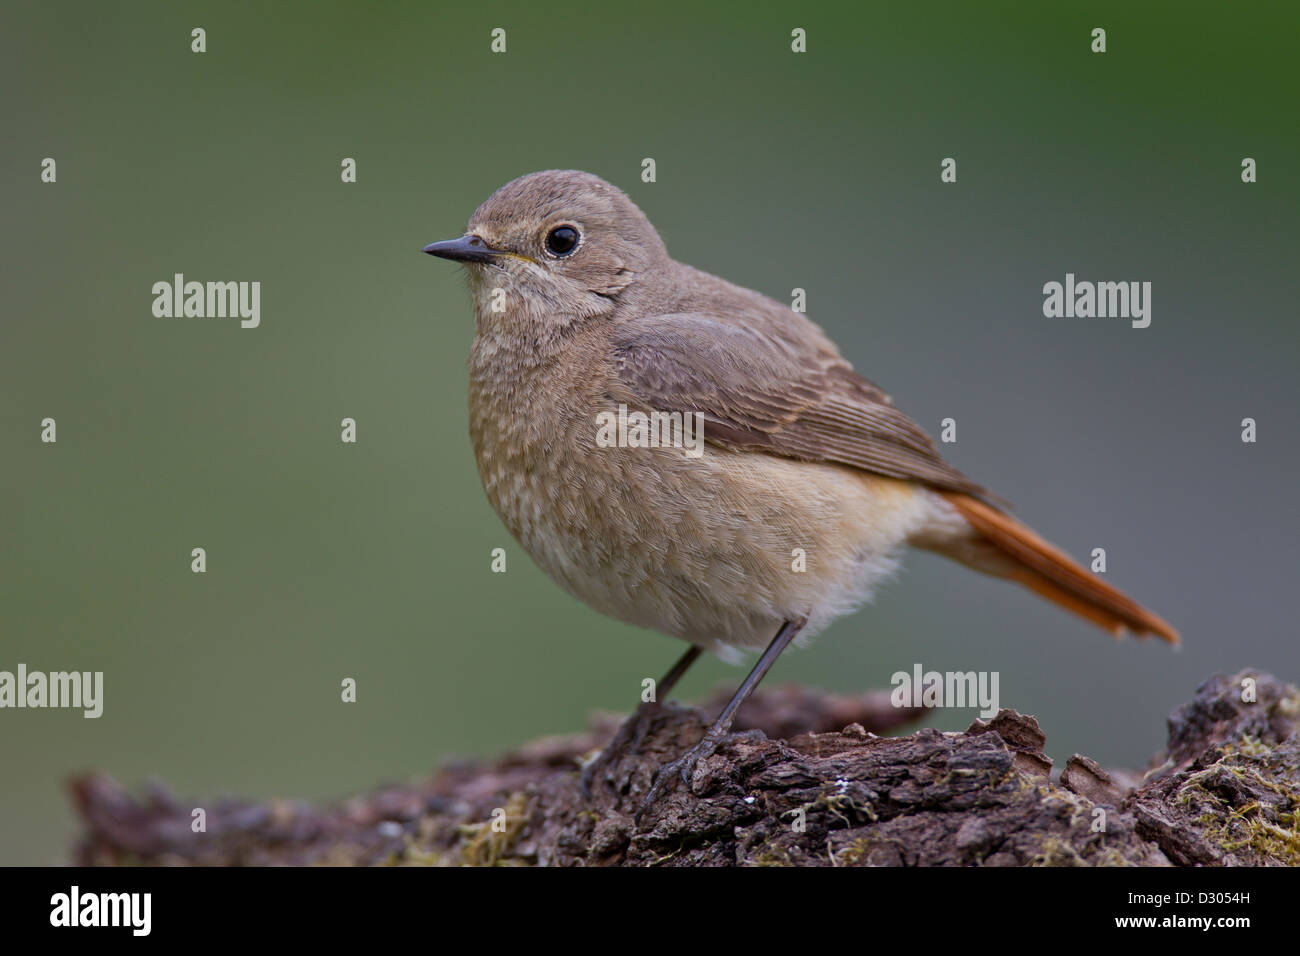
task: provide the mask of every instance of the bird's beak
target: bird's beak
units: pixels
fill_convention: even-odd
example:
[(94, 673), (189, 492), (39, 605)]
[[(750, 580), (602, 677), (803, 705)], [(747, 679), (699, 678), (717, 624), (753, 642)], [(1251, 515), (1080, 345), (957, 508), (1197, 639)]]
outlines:
[(467, 234), (459, 238), (431, 243), (423, 248), (422, 252), (446, 259), (464, 262), (488, 262), (504, 253), (500, 250), (494, 249), (478, 236), (473, 234)]

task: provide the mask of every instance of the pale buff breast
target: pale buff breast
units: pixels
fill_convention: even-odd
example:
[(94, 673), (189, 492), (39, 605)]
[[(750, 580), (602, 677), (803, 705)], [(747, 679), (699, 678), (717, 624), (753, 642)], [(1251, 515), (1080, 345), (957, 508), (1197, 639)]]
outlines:
[(706, 446), (700, 458), (677, 448), (598, 448), (596, 413), (606, 408), (576, 382), (544, 392), (570, 396), (561, 404), (539, 402), (540, 383), (516, 380), (505, 388), (471, 369), (471, 431), (479, 470), (489, 501), (528, 554), (568, 592), (612, 617), (711, 647), (765, 647), (785, 619), (806, 616), (808, 637), (868, 598), (873, 584), (894, 569), (893, 550), (933, 518), (931, 496), (911, 484), (842, 468)]

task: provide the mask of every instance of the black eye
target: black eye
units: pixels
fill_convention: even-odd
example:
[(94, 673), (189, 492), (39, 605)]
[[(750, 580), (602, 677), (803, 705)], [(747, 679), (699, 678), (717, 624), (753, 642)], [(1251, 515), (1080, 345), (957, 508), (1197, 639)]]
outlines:
[(580, 237), (576, 228), (566, 225), (553, 228), (548, 234), (545, 241), (547, 250), (552, 254), (558, 257), (566, 256), (573, 252), (577, 245)]

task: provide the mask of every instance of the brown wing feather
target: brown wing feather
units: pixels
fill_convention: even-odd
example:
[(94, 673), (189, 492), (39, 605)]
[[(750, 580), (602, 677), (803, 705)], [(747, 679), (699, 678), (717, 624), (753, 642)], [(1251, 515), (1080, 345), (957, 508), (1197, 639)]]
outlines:
[(943, 460), (929, 435), (891, 404), (886, 393), (859, 376), (829, 347), (817, 348), (804, 341), (782, 338), (707, 315), (685, 313), (640, 319), (620, 327), (611, 343), (618, 399), (657, 412), (705, 413), (704, 440), (728, 447), (762, 451), (787, 457), (844, 464), (890, 477), (920, 481), (937, 488), (990, 498), (989, 493)]

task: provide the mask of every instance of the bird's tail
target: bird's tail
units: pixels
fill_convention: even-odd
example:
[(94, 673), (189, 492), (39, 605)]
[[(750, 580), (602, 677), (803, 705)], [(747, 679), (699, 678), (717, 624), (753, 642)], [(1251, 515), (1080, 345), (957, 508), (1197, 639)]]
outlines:
[[(1178, 632), (1161, 618), (1082, 568), (1068, 556), (1009, 515), (968, 495), (955, 492), (943, 492), (943, 497), (957, 510), (985, 544), (996, 550), (1001, 558), (994, 573), (1019, 582), (1047, 599), (1088, 620), (1117, 636), (1129, 631), (1139, 637), (1152, 633), (1175, 645), (1181, 641)], [(982, 570), (993, 570), (988, 566), (973, 565)]]

